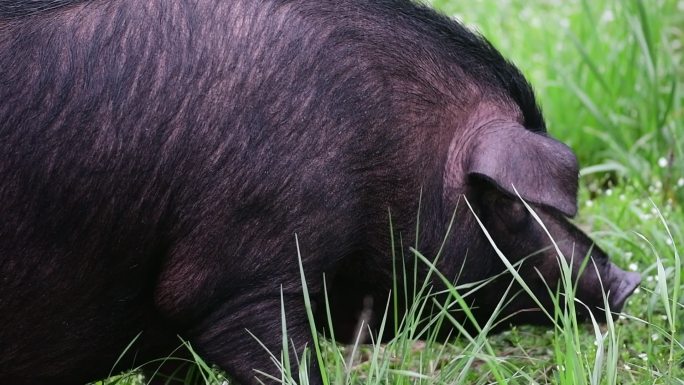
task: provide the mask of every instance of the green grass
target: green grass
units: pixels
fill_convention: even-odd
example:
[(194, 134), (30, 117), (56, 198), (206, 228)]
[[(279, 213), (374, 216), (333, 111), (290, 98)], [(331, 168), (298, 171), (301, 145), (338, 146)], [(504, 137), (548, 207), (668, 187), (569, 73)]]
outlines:
[[(522, 69), (535, 88), (551, 134), (573, 147), (582, 164), (579, 225), (590, 234), (618, 265), (642, 272), (642, 286), (623, 310), (628, 315), (606, 325), (579, 324), (569, 310), (574, 304), (558, 299), (555, 328), (518, 327), (496, 335), (487, 335), (488, 324), (479, 335), (462, 331), (461, 337), (446, 345), (437, 343), (417, 319), (424, 318), (433, 300), (426, 286), (401, 325), (384, 325), (388, 328), (399, 328), (399, 336), (386, 345), (341, 346), (322, 340), (309, 359), (319, 359), (325, 364), (329, 384), (630, 384), (684, 384), (684, 346), (680, 249), (684, 241), (684, 73), (684, 0), (481, 0), (477, 1), (435, 0), (431, 4), (481, 32)], [(213, 383), (208, 366), (196, 357), (202, 366), (196, 373), (204, 382)], [(457, 291), (453, 288), (450, 306), (465, 306)], [(451, 322), (447, 312), (430, 316), (433, 322)], [(135, 385), (142, 379), (131, 375), (118, 383)], [(297, 357), (284, 357), (278, 352), (273, 353), (285, 366)], [(299, 374), (286, 371), (301, 385)], [(564, 290), (572, 292), (571, 281)], [(434, 256), (424, 256), (424, 264)]]

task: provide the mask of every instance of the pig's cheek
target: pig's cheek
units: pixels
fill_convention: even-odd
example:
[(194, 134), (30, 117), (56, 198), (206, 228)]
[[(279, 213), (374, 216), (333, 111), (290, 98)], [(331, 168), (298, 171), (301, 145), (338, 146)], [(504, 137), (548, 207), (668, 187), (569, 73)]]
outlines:
[(537, 278), (539, 288), (545, 292), (548, 292), (548, 290), (555, 291), (558, 286), (560, 278), (560, 268), (557, 260), (554, 255), (548, 255), (548, 254), (536, 260), (535, 269), (533, 273)]

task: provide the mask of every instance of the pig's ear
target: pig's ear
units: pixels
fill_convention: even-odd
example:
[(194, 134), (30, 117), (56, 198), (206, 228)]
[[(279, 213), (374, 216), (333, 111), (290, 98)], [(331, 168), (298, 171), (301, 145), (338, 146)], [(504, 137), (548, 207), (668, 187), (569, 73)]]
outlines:
[(569, 147), (542, 133), (533, 132), (516, 123), (508, 123), (491, 127), (483, 128), (468, 156), (466, 169), (469, 176), (480, 176), (493, 183), (500, 189), (514, 195), (516, 189), (521, 197), (527, 201), (555, 208), (567, 216), (574, 216), (577, 211), (578, 165), (577, 159)]

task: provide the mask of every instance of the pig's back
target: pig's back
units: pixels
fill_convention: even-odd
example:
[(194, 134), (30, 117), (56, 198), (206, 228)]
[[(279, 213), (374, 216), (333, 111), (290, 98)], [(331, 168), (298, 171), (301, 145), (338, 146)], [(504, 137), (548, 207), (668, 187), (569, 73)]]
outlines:
[[(303, 26), (287, 29), (275, 3), (242, 1), (226, 3), (199, 1), (196, 8), (188, 3), (122, 1), (65, 2), (60, 9), (0, 9), (0, 143), (0, 292), (12, 294), (0, 296), (0, 372), (12, 379), (30, 372), (42, 379), (88, 366), (94, 373), (106, 371), (140, 330), (159, 324), (153, 297), (157, 277), (179, 240), (210, 228), (236, 244), (235, 257), (255, 247), (255, 234), (284, 235), (293, 246), (292, 234), (312, 232), (325, 217), (337, 218), (337, 227), (326, 234), (352, 226), (350, 216), (357, 211), (362, 187), (354, 175), (359, 166), (348, 150), (364, 153), (365, 138), (357, 131), (377, 118), (360, 108), (369, 106), (376, 90), (362, 86), (366, 79), (348, 63), (342, 66), (330, 50), (353, 51), (350, 47), (320, 47), (309, 39), (320, 38)], [(193, 249), (199, 255), (216, 245), (196, 244)], [(40, 373), (35, 368), (36, 359), (44, 365)]]

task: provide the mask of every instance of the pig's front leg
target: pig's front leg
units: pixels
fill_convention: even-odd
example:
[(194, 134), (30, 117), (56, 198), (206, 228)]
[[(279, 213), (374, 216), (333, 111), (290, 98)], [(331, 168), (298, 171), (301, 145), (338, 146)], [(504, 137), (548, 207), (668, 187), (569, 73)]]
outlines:
[[(280, 292), (276, 291), (255, 298), (253, 294), (244, 299), (233, 300), (215, 309), (196, 326), (188, 331), (188, 336), (193, 346), (207, 361), (218, 365), (241, 384), (258, 384), (257, 378), (267, 384), (278, 382), (258, 372), (263, 372), (280, 380), (282, 372), (273, 361), (271, 355), (282, 361), (282, 333)], [(315, 362), (311, 332), (305, 310), (301, 293), (285, 295), (284, 300), (289, 348), (291, 373), (298, 382), (298, 371), (297, 362), (301, 360), (305, 347), (309, 350), (309, 358)], [(317, 365), (310, 365), (308, 369), (310, 384), (321, 384), (320, 373)]]
[[(214, 226), (211, 233), (192, 234), (171, 248), (161, 265), (154, 291), (155, 308), (180, 336), (188, 340), (201, 357), (211, 364), (215, 364), (241, 384), (278, 383), (281, 377), (281, 370), (272, 359), (282, 360), (283, 339), (282, 314), (284, 309), (290, 355), (289, 361), (294, 378), (298, 379), (297, 361), (301, 361), (304, 348), (313, 349), (313, 339), (306, 311), (300, 269), (301, 262), (306, 272), (312, 307), (322, 291), (324, 266), (315, 258), (302, 258), (300, 262), (298, 255), (318, 255), (317, 250), (306, 250), (300, 254), (294, 243), (271, 238), (267, 241), (250, 239), (251, 234), (231, 234), (227, 229), (232, 226)], [(312, 366), (308, 371), (311, 384), (321, 384), (319, 369)]]

